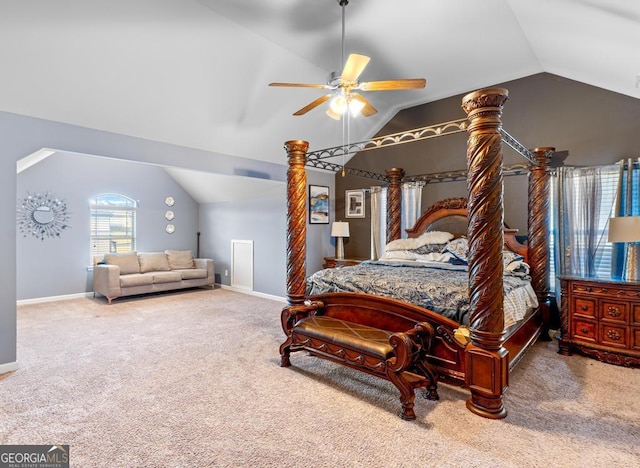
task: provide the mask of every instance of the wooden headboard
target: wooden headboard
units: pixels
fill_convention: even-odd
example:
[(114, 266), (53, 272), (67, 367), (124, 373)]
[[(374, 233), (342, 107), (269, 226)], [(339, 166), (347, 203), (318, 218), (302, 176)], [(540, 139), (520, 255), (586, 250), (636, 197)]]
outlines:
[[(448, 198), (437, 202), (424, 211), (413, 227), (405, 230), (410, 238), (418, 237), (423, 233), (429, 231), (440, 231), (449, 232), (458, 237), (467, 235), (468, 223), (467, 199), (463, 198)], [(512, 229), (504, 227), (504, 243), (506, 248), (522, 256), (527, 262), (527, 246), (519, 242), (516, 238), (517, 229)]]

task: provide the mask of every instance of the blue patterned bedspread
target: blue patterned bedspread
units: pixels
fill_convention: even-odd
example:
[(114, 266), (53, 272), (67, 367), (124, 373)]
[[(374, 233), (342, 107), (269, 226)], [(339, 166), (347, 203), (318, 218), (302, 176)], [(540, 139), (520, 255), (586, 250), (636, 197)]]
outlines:
[[(417, 305), (431, 310), (464, 325), (468, 325), (469, 301), (469, 280), (466, 267), (435, 267), (431, 264), (418, 264), (371, 262), (364, 262), (358, 265), (317, 271), (307, 279), (307, 295), (331, 292), (355, 292), (390, 297)], [(523, 318), (528, 310), (538, 305), (528, 277), (524, 278), (518, 276), (504, 275), (505, 306), (505, 328)]]

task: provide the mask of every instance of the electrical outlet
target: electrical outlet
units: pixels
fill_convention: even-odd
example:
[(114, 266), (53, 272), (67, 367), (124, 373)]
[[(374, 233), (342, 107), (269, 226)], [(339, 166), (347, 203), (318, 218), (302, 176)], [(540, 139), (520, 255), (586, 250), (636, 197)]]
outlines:
[(229, 272), (230, 271), (226, 270), (224, 272), (225, 277), (229, 276)]

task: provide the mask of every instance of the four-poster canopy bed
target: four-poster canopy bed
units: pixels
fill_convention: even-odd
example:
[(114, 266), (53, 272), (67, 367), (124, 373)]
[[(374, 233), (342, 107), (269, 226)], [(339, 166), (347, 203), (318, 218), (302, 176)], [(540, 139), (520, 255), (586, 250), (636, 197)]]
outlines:
[[(437, 399), (436, 384), (438, 380), (467, 387), (472, 392), (466, 407), (476, 414), (493, 419), (506, 417), (503, 395), (509, 383), (509, 371), (539, 336), (548, 339), (547, 328), (550, 302), (548, 217), (549, 165), (554, 148), (539, 148), (529, 151), (503, 130), (500, 117), (509, 92), (501, 88), (490, 88), (467, 94), (461, 102), (468, 119), (400, 134), (389, 135), (354, 145), (360, 151), (392, 144), (399, 144), (467, 130), (467, 200), (451, 199), (438, 203), (426, 211), (413, 228), (406, 231), (412, 239), (428, 231), (439, 230), (460, 218), (465, 219), (463, 231), (468, 243), (468, 338), (461, 338), (459, 323), (429, 309), (397, 299), (362, 293), (329, 293), (307, 296), (306, 251), (306, 184), (305, 165), (343, 170), (340, 166), (323, 161), (318, 152), (307, 154), (308, 142), (288, 140), (285, 147), (288, 153), (287, 276), (287, 294), (289, 305), (282, 310), (282, 325), (287, 338), (280, 348), (282, 366), (290, 365), (289, 354), (300, 349), (389, 380), (401, 391), (402, 418), (413, 419), (414, 388), (427, 387), (429, 398)], [(528, 244), (523, 246), (516, 240), (514, 230), (506, 230), (503, 221), (503, 141), (529, 160), (528, 217)], [(506, 328), (503, 311), (504, 297), (503, 252), (506, 248), (520, 254), (530, 267), (530, 280), (539, 306), (530, 311), (518, 322)], [(400, 239), (401, 184), (405, 173), (400, 167), (386, 170), (386, 176), (356, 171), (357, 175), (388, 181), (387, 242)], [(350, 327), (354, 324), (363, 328), (354, 332)], [(319, 323), (318, 316), (327, 323)]]

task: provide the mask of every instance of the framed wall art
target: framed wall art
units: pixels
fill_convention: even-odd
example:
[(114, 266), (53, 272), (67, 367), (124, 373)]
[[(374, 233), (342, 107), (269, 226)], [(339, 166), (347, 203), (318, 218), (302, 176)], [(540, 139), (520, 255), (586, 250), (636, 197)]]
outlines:
[(309, 185), (309, 224), (329, 224), (329, 187), (325, 186)]
[(345, 193), (345, 214), (346, 218), (365, 218), (365, 195), (364, 190), (347, 190)]

